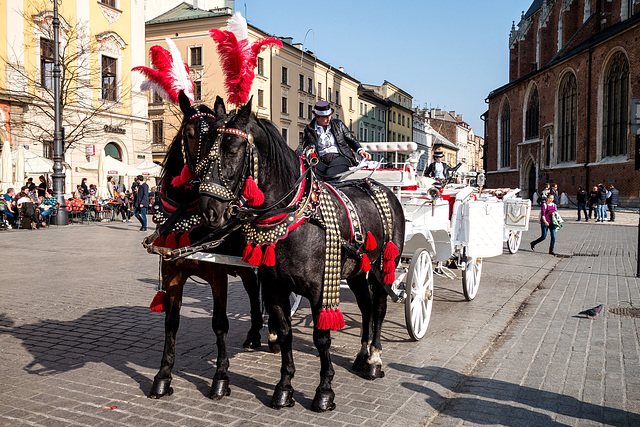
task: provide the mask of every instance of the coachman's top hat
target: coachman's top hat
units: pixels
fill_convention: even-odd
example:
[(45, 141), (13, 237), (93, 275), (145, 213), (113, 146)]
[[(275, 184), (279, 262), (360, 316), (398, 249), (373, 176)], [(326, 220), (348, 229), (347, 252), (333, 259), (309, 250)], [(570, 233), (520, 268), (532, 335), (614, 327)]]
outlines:
[(440, 158), (444, 157), (444, 154), (442, 152), (438, 151), (439, 152), (435, 152), (433, 156), (435, 158)]
[(334, 111), (333, 109), (327, 101), (318, 101), (314, 106), (313, 110), (312, 110), (315, 115), (323, 117), (332, 115)]

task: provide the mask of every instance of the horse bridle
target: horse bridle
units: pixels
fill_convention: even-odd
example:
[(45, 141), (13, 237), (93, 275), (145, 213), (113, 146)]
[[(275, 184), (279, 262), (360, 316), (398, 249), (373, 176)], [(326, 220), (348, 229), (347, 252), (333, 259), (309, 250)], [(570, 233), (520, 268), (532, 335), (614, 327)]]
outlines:
[(194, 163), (187, 146), (188, 144), (188, 137), (186, 133), (186, 128), (183, 137), (182, 152), (184, 164), (193, 170), (195, 165), (196, 167), (201, 160), (200, 157), (202, 141), (206, 136), (210, 130), (210, 127), (208, 123), (205, 119), (207, 117), (211, 118), (215, 121), (217, 118), (212, 114), (205, 112), (198, 112), (188, 119), (187, 123), (194, 119), (199, 119), (200, 126), (199, 130), (198, 141), (197, 158)]

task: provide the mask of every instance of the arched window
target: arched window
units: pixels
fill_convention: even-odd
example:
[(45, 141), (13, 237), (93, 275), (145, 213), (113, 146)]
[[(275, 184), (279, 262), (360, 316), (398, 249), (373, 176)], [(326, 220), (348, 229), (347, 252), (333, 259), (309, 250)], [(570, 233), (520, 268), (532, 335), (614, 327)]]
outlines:
[(511, 149), (510, 140), (510, 105), (507, 98), (503, 103), (500, 116), (499, 131), (499, 155), (500, 163), (498, 167), (505, 168), (510, 166), (510, 147)]
[(528, 101), (527, 108), (525, 116), (525, 139), (533, 139), (539, 137), (539, 97), (537, 87), (534, 87)]
[(609, 66), (605, 73), (604, 84), (603, 125), (603, 132), (602, 157), (626, 154), (627, 150), (628, 126), (627, 128), (629, 96), (628, 90), (629, 82), (629, 65), (625, 55), (621, 52), (617, 52), (612, 58)]
[(576, 157), (576, 134), (577, 112), (577, 87), (575, 75), (572, 73), (567, 73), (563, 78), (560, 86), (558, 104), (559, 119), (558, 134), (558, 162), (574, 161)]
[(112, 157), (117, 160), (122, 161), (122, 155), (119, 147), (115, 144), (111, 142), (106, 145), (104, 149), (106, 157), (107, 156), (108, 156)]

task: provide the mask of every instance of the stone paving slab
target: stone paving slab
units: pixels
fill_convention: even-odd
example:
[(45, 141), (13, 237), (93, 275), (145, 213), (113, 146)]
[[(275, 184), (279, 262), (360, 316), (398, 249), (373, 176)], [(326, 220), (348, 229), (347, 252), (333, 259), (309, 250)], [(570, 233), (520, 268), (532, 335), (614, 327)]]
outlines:
[[(157, 259), (141, 250), (142, 235), (133, 224), (111, 223), (61, 227), (35, 231), (11, 230), (0, 234), (1, 260), (17, 260), (17, 268), (2, 271), (0, 309), (0, 425), (312, 425), (384, 425), (465, 424), (597, 423), (606, 419), (632, 424), (638, 412), (638, 325), (609, 315), (589, 323), (571, 316), (606, 294), (600, 302), (639, 301), (637, 279), (631, 274), (635, 259), (631, 235), (638, 229), (615, 224), (567, 224), (558, 237), (558, 252), (569, 254), (592, 239), (606, 239), (605, 230), (619, 230), (619, 241), (629, 249), (629, 256), (555, 258), (526, 248), (539, 232), (535, 227), (525, 235), (520, 253), (485, 260), (479, 294), (473, 302), (464, 301), (459, 280), (437, 278), (433, 316), (427, 336), (420, 342), (411, 342), (405, 330), (403, 305), (390, 303), (383, 334), (385, 379), (369, 382), (351, 371), (352, 360), (359, 348), (359, 317), (353, 296), (345, 291), (341, 299), (347, 327), (333, 334), (332, 356), (335, 372), (336, 411), (318, 415), (308, 410), (318, 381), (319, 361), (312, 342), (309, 310), (305, 302), (293, 319), (296, 374), (294, 380), (296, 407), (277, 411), (268, 407), (273, 387), (279, 376), (279, 357), (264, 350), (246, 351), (240, 347), (249, 324), (248, 304), (242, 287), (232, 281), (229, 297), (230, 332), (228, 338), (232, 395), (216, 403), (206, 398), (214, 371), (215, 339), (210, 327), (211, 295), (208, 286), (189, 281), (186, 287), (174, 372), (174, 395), (157, 401), (145, 398), (162, 356), (163, 316), (147, 310), (157, 282)], [(614, 404), (616, 392), (626, 394)]]

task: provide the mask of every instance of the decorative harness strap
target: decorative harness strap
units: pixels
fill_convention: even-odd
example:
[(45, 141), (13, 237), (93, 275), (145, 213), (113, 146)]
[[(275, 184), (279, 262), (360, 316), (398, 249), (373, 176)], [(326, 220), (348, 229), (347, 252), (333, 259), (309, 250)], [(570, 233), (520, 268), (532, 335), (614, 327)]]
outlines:
[(390, 285), (395, 281), (395, 270), (396, 266), (395, 259), (399, 254), (399, 250), (392, 240), (393, 236), (393, 222), (389, 200), (386, 194), (379, 185), (370, 180), (366, 179), (365, 181), (373, 193), (371, 197), (378, 211), (381, 215), (385, 232), (385, 248), (383, 254), (383, 261), (381, 265), (381, 270), (384, 275), (383, 280), (384, 283)]

